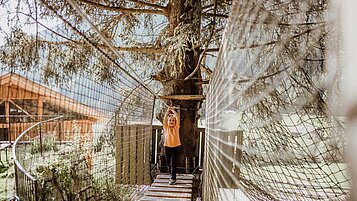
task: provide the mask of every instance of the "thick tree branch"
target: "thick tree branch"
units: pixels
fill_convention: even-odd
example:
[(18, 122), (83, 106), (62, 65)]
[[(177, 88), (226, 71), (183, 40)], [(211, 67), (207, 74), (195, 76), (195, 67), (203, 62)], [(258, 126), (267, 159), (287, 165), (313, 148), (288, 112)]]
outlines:
[(77, 0), (79, 1), (86, 4), (97, 7), (98, 8), (105, 10), (117, 12), (132, 13), (143, 13), (152, 14), (165, 15), (165, 13), (163, 11), (163, 10), (142, 9), (133, 8), (115, 7), (110, 6), (99, 3), (93, 2), (89, 0)]
[[(138, 52), (157, 53), (162, 53), (163, 51), (163, 49), (162, 48), (158, 48), (151, 46), (144, 47), (146, 46), (141, 47), (137, 46), (133, 47), (123, 47), (113, 46), (114, 49), (118, 51)], [(42, 40), (41, 42), (44, 43), (58, 45), (64, 45), (73, 47), (82, 46), (86, 46), (91, 47), (87, 43), (79, 41), (65, 41), (59, 42)], [(103, 48), (108, 48), (107, 46), (103, 44), (100, 44), (92, 43), (98, 47)]]
[(165, 11), (165, 10), (168, 8), (160, 5), (159, 5), (151, 3), (145, 2), (138, 0), (128, 0), (131, 2), (139, 4), (145, 6), (153, 7), (154, 8)]
[[(200, 68), (201, 62), (205, 57), (206, 59), (206, 52), (207, 50), (214, 33), (214, 28), (216, 24), (216, 20), (214, 17), (213, 22), (211, 28), (210, 35), (204, 50), (200, 56), (197, 64), (193, 72), (186, 77), (185, 80), (187, 80), (195, 75)], [(216, 14), (217, 10), (217, 1), (215, 0), (214, 3), (214, 14)]]
[[(135, 52), (139, 52), (156, 53), (162, 53), (163, 51), (163, 49), (162, 48), (150, 47), (116, 47), (116, 46), (113, 48), (119, 51), (124, 51)], [(105, 45), (100, 45), (103, 46)]]
[(262, 46), (273, 45), (279, 43), (287, 43), (287, 42), (292, 40), (293, 39), (301, 36), (308, 33), (312, 32), (316, 30), (318, 30), (325, 25), (321, 25), (310, 29), (308, 29), (300, 33), (284, 39), (276, 40), (265, 43), (255, 43), (247, 45), (239, 46), (233, 49), (239, 49), (252, 48), (256, 48)]

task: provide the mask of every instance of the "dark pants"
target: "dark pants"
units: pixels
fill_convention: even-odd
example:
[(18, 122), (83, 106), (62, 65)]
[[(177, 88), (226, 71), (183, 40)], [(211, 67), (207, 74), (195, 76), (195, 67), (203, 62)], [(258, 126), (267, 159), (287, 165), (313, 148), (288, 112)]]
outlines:
[(169, 167), (169, 172), (171, 176), (171, 180), (172, 179), (176, 180), (176, 160), (178, 152), (178, 147), (166, 147), (165, 145), (165, 153), (168, 169)]

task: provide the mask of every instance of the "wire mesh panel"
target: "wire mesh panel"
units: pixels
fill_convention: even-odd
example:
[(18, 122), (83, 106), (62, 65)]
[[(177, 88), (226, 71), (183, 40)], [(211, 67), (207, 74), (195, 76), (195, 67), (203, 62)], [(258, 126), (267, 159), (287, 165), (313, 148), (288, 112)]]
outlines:
[[(105, 41), (98, 25), (93, 24), (93, 19), (84, 20), (89, 12), (83, 12), (83, 6), (79, 8), (64, 1), (28, 1), (23, 4), (19, 0), (20, 15), (33, 22), (36, 28), (35, 34), (21, 30), (28, 20), (8, 21), (14, 26), (6, 35), (5, 43), (0, 48), (1, 55), (0, 84), (1, 140), (13, 141), (24, 131), (35, 123), (43, 121), (55, 116), (64, 116), (59, 120), (44, 123), (27, 131), (16, 146), (17, 159), (23, 170), (16, 169), (17, 191), (23, 200), (73, 200), (77, 199), (98, 200), (121, 200), (130, 199), (143, 184), (150, 184), (150, 168), (151, 126), (154, 98), (153, 93), (141, 79), (145, 76), (143, 72), (133, 71), (133, 67), (122, 55), (110, 48), (112, 44), (107, 44), (108, 48), (102, 48)], [(78, 17), (83, 20), (83, 24), (77, 23), (71, 16), (58, 12), (56, 3), (65, 4)], [(54, 26), (48, 27), (37, 20), (39, 11), (51, 12)], [(123, 178), (122, 182), (115, 182), (117, 178)], [(19, 45), (24, 45), (22, 49), (16, 49)], [(118, 141), (123, 142), (116, 147)], [(32, 175), (33, 179), (29, 179), (28, 175)], [(11, 19), (13, 13), (8, 13)], [(120, 168), (124, 172), (117, 172)]]
[[(8, 83), (15, 92), (2, 94), (4, 99), (9, 105), (4, 112), (3, 128), (7, 128), (6, 140), (14, 140), (21, 133), (37, 122), (43, 121), (55, 116), (64, 115), (60, 120), (43, 123), (29, 130), (19, 140), (16, 146), (17, 159), (23, 170), (16, 166), (16, 188), (20, 198), (25, 200), (70, 199), (77, 197), (98, 200), (132, 197), (141, 184), (150, 184), (150, 159), (151, 125), (153, 97), (147, 92), (134, 92), (129, 89), (123, 90), (119, 88), (122, 84), (111, 85), (80, 76), (70, 80), (71, 87), (46, 84), (40, 80), (34, 81), (42, 75), (19, 71), (9, 73), (5, 67), (2, 72), (2, 83)], [(116, 139), (115, 128), (127, 125), (128, 131), (125, 136), (125, 148), (120, 152), (116, 153)], [(116, 176), (116, 164), (122, 163), (128, 174), (128, 182), (120, 184), (132, 184), (130, 185), (115, 185), (114, 180)], [(25, 91), (33, 94), (33, 98), (19, 95), (19, 91)], [(13, 98), (16, 103), (12, 104)]]
[(334, 24), (328, 20), (328, 11), (329, 1), (308, 0), (304, 1), (255, 1), (236, 0), (233, 6), (214, 76), (212, 79), (206, 107), (207, 122), (204, 182), (204, 200), (346, 200), (351, 189), (346, 163), (343, 157), (345, 142), (343, 133), (344, 125), (344, 117), (331, 112), (328, 106), (330, 90), (324, 81), (326, 76), (326, 60), (328, 56), (326, 48), (329, 41), (329, 34), (334, 28)]

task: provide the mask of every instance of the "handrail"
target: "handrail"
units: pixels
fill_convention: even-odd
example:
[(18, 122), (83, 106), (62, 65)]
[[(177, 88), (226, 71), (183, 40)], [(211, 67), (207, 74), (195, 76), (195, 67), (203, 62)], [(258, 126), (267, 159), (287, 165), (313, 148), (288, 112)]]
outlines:
[(39, 122), (36, 123), (25, 130), (17, 137), (13, 145), (12, 150), (13, 158), (15, 165), (15, 166), (19, 168), (21, 172), (23, 172), (30, 180), (35, 181), (37, 180), (27, 171), (23, 167), (17, 159), (16, 152), (16, 146), (19, 140), (30, 130), (38, 125), (51, 121), (59, 119), (65, 117), (63, 116), (58, 116), (53, 118)]

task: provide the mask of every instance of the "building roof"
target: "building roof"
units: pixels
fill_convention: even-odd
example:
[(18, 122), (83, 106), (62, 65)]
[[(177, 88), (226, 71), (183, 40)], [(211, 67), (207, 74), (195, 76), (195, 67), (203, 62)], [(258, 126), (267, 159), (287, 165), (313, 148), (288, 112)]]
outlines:
[(97, 119), (108, 118), (108, 116), (101, 112), (85, 105), (75, 100), (53, 90), (41, 84), (35, 82), (17, 74), (13, 73), (7, 73), (0, 76), (0, 99), (37, 99), (41, 97), (44, 101), (49, 103), (52, 105), (57, 106), (63, 109), (67, 110), (92, 118)]

